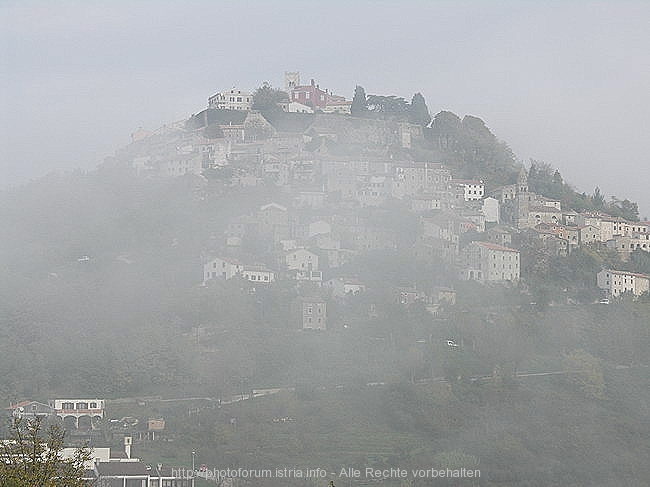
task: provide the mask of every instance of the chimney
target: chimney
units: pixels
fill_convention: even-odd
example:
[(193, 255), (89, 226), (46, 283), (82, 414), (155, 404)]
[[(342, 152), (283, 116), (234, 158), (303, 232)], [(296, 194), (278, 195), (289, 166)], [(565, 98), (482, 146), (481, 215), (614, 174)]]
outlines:
[(131, 453), (132, 437), (130, 436), (125, 436), (124, 439), (124, 445), (126, 457), (130, 459), (131, 457)]

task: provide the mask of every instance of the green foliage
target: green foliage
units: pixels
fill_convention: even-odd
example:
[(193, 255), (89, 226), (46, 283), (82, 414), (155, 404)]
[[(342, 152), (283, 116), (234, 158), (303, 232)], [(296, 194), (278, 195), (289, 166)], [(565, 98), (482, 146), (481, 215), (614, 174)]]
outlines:
[(408, 103), (404, 98), (391, 95), (392, 96), (376, 95), (367, 95), (367, 101), (368, 115), (373, 118), (377, 118), (387, 120), (405, 120), (408, 114)]
[(574, 188), (564, 182), (559, 170), (552, 168), (548, 163), (532, 160), (528, 175), (529, 190), (550, 198), (560, 200), (563, 208), (571, 208), (578, 212), (587, 210), (600, 211), (632, 221), (639, 221), (638, 204), (627, 199), (621, 200), (613, 196), (608, 204), (598, 185), (594, 190), (592, 195), (578, 194)]
[(581, 348), (573, 351), (566, 356), (565, 363), (565, 369), (568, 373), (568, 377), (569, 381), (578, 386), (587, 398), (605, 399), (605, 383), (604, 376), (600, 361), (596, 357)]
[(279, 89), (273, 88), (270, 83), (264, 82), (253, 94), (253, 100), (252, 107), (254, 110), (258, 110), (264, 113), (282, 112), (282, 110), (278, 105), (279, 103), (288, 101), (289, 97), (287, 93)]
[(61, 453), (64, 447), (64, 430), (57, 424), (50, 425), (44, 437), (42, 431), (43, 423), (40, 418), (25, 420), (15, 418), (12, 422), (10, 440), (0, 444), (0, 452), (3, 460), (0, 464), (0, 477), (3, 486), (16, 487), (79, 487), (90, 486), (90, 483), (82, 479), (84, 472), (84, 462), (91, 460), (91, 451), (86, 448), (77, 449), (72, 458), (66, 459), (61, 458)]
[(358, 84), (355, 89), (354, 95), (351, 106), (351, 115), (355, 117), (367, 117), (368, 107), (367, 100), (365, 91), (363, 87)]
[(452, 167), (455, 177), (483, 179), (487, 187), (494, 187), (506, 184), (511, 184), (516, 177), (518, 171), (513, 153), (508, 146), (497, 139), (481, 119), (471, 116), (465, 116), (462, 120), (452, 112), (442, 111), (435, 115), (430, 128), (425, 129), (425, 135), (431, 155), (429, 157), (439, 160)]
[(613, 216), (621, 217), (629, 221), (639, 221), (639, 215), (638, 204), (627, 199), (621, 200), (612, 195), (611, 202), (606, 206), (606, 211)]
[(408, 108), (408, 118), (409, 122), (423, 126), (427, 126), (431, 121), (431, 117), (423, 95), (420, 93), (416, 93), (413, 97), (411, 103)]

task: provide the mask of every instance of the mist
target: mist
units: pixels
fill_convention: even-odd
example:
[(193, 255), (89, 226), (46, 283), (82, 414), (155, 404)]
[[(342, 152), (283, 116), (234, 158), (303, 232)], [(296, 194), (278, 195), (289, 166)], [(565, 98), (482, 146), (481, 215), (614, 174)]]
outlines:
[[(638, 201), (642, 215), (650, 213), (650, 204), (644, 190), (625, 179), (631, 173), (636, 181), (648, 180), (648, 143), (643, 130), (648, 104), (648, 33), (643, 20), (648, 16), (648, 5), (636, 2), (523, 5), (511, 1), (494, 4), (445, 2), (402, 2), (398, 5), (361, 3), (350, 6), (338, 1), (300, 12), (301, 21), (285, 23), (301, 8), (299, 3), (246, 2), (246, 33), (234, 22), (215, 23), (215, 17), (228, 17), (228, 4), (117, 3), (57, 3), (57, 7), (36, 3), (4, 2), (0, 9), (3, 72), (0, 82), (3, 115), (1, 143), (3, 184), (18, 184), (56, 169), (92, 168), (128, 140), (129, 134), (140, 125), (151, 130), (202, 110), (208, 94), (220, 87), (237, 84), (252, 90), (266, 80), (280, 88), (284, 70), (298, 70), (327, 84), (334, 91), (351, 98), (354, 86), (362, 83), (369, 92), (395, 92), (402, 97), (421, 90), (433, 111), (444, 109), (482, 117), (498, 137), (508, 143), (520, 160), (538, 159), (560, 168), (570, 182), (590, 194), (598, 184), (606, 195)], [(49, 152), (45, 159), (34, 148), (45, 144)], [(236, 40), (237, 50), (218, 48)], [(39, 144), (30, 143), (38, 126), (38, 138)]]
[[(318, 6), (296, 2), (63, 2), (56, 4), (11, 1), (0, 4), (0, 351), (0, 446), (12, 445), (18, 418), (63, 427), (66, 448), (89, 446), (95, 453), (76, 480), (102, 483), (111, 475), (153, 486), (166, 476), (179, 487), (266, 485), (329, 487), (360, 485), (590, 486), (648, 486), (650, 446), (650, 200), (648, 195), (650, 140), (646, 134), (650, 5), (639, 2), (580, 2), (540, 4), (513, 2), (330, 2)], [(21, 457), (4, 450), (0, 482)]]

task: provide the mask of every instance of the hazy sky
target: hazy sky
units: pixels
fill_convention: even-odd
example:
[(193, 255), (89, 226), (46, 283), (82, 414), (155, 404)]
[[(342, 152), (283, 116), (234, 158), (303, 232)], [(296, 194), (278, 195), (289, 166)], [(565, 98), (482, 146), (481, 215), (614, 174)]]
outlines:
[(315, 78), (323, 86), (351, 99), (355, 85), (363, 85), (367, 93), (393, 94), (410, 99), (415, 92), (422, 92), (433, 115), (442, 109), (481, 117), (498, 137), (508, 143), (520, 160), (539, 159), (558, 167), (566, 180), (590, 194), (598, 184), (605, 194), (638, 201), (643, 216), (650, 215), (650, 125), (650, 2), (540, 2), (332, 1), (126, 2), (0, 1), (0, 184), (18, 184), (56, 169), (93, 168), (117, 148), (130, 142), (129, 134), (139, 126), (152, 129), (203, 110), (210, 94), (235, 85), (254, 90), (264, 79), (281, 88), (284, 70), (299, 70), (303, 81)]

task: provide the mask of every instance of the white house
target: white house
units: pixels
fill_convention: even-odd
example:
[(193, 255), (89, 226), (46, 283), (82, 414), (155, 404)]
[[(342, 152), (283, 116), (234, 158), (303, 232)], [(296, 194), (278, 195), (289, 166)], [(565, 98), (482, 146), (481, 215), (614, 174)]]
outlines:
[(488, 197), (483, 200), (482, 211), (485, 217), (485, 223), (499, 223), (500, 219), (500, 212), (499, 201), (492, 197)]
[(464, 199), (464, 201), (470, 201), (481, 200), (485, 194), (485, 187), (483, 182), (478, 180), (452, 179), (451, 183), (455, 190), (456, 197)]
[(610, 296), (615, 297), (627, 292), (632, 293), (635, 297), (645, 293), (650, 292), (650, 276), (642, 274), (625, 271), (620, 271), (609, 269), (603, 269), (597, 275), (597, 283), (598, 287), (607, 291)]
[(54, 414), (62, 418), (66, 422), (71, 419), (75, 427), (79, 427), (80, 419), (84, 419), (86, 424), (92, 424), (95, 420), (104, 418), (105, 414), (105, 400), (101, 399), (56, 399), (49, 401), (49, 406), (54, 409)]
[(275, 281), (275, 276), (273, 272), (265, 266), (261, 264), (244, 264), (236, 259), (225, 257), (223, 258), (217, 257), (204, 264), (203, 277), (203, 284), (210, 280), (219, 278), (227, 280), (237, 276), (239, 276), (252, 282), (268, 283)]
[(252, 94), (248, 91), (233, 87), (229, 90), (217, 93), (208, 98), (208, 107), (215, 109), (242, 110), (250, 111), (252, 104)]

